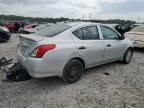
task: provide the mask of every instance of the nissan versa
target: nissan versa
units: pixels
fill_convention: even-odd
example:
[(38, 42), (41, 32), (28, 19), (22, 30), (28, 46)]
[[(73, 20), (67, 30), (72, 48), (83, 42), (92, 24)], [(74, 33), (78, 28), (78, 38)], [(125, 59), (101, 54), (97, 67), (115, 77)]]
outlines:
[(99, 65), (115, 61), (122, 61), (122, 62), (127, 64), (131, 61), (133, 53), (133, 43), (129, 40), (122, 36), (114, 29), (108, 26), (100, 24), (90, 23), (68, 23), (64, 24), (57, 24), (46, 28), (33, 34), (27, 35), (20, 35), (20, 42), (18, 46), (18, 62), (24, 67), (25, 67), (31, 77), (38, 78), (54, 76), (58, 76), (68, 83), (73, 83), (80, 79), (81, 76), (84, 70), (85, 69), (93, 67)]

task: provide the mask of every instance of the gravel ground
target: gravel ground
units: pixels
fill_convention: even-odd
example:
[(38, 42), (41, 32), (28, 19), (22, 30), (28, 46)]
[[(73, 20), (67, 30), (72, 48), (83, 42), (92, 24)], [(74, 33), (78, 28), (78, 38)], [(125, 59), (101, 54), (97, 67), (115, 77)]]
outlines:
[[(87, 70), (82, 77), (81, 80), (76, 83), (68, 85), (58, 78), (33, 79), (27, 81), (21, 82), (7, 82), (2, 71), (0, 74), (0, 108), (144, 108), (144, 57), (143, 55), (144, 51), (137, 49), (134, 54), (134, 56), (131, 63), (127, 65), (121, 64), (117, 62), (105, 65), (99, 66), (95, 68)], [(16, 44), (18, 41), (17, 35), (13, 33), (12, 38), (9, 42), (0, 44), (0, 56), (5, 56), (9, 58), (13, 58), (15, 63), (16, 59)], [(105, 75), (105, 73), (109, 73), (111, 75)]]

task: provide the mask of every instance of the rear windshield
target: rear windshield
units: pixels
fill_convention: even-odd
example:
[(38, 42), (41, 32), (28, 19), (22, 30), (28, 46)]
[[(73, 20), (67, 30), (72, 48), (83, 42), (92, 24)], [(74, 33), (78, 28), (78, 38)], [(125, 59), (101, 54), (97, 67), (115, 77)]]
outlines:
[(144, 26), (138, 26), (133, 29), (132, 28), (132, 32), (144, 32)]
[(35, 35), (46, 37), (51, 37), (56, 35), (70, 28), (71, 26), (66, 25), (62, 24), (56, 24), (49, 27), (46, 27), (46, 28), (35, 33)]

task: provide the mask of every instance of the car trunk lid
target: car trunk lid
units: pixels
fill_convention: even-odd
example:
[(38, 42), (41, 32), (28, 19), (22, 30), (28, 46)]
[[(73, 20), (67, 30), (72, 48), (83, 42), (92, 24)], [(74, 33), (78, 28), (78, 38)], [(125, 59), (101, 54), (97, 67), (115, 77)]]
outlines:
[(20, 42), (18, 46), (20, 51), (20, 52), (23, 56), (28, 57), (32, 51), (33, 49), (34, 51), (34, 48), (37, 44), (38, 42), (43, 40), (47, 38), (48, 37), (43, 37), (32, 35), (28, 35), (22, 34), (19, 36)]

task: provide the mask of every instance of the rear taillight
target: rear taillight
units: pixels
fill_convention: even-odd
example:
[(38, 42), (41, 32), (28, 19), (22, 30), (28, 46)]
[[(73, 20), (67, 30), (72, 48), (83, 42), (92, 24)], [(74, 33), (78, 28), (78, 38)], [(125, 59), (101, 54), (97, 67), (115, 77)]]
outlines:
[(39, 46), (32, 52), (31, 57), (40, 58), (42, 58), (45, 53), (50, 50), (54, 49), (56, 46), (55, 44), (50, 44), (46, 45), (41, 45)]

